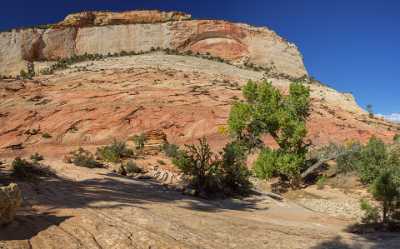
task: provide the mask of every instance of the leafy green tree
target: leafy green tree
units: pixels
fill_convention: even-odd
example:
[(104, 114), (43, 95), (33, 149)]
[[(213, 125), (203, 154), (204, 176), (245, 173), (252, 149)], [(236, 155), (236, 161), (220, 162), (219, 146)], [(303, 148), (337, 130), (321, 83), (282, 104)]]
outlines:
[[(360, 160), (357, 165), (360, 178), (363, 183), (368, 184), (372, 183), (379, 175), (383, 169), (387, 168), (388, 164), (389, 154), (387, 147), (382, 140), (375, 137), (372, 137), (362, 150), (360, 154)], [(354, 162), (357, 163), (357, 161)]]
[(229, 129), (234, 138), (243, 143), (250, 149), (263, 147), (260, 138), (264, 134), (269, 134), (276, 142), (280, 147), (275, 150), (267, 149), (263, 148), (254, 166), (256, 175), (262, 178), (269, 178), (275, 175), (279, 175), (283, 178), (287, 178), (294, 187), (298, 184), (300, 173), (305, 165), (306, 156), (308, 145), (304, 140), (307, 133), (306, 124), (306, 120), (309, 115), (310, 101), (310, 93), (309, 88), (298, 82), (290, 85), (288, 96), (282, 95), (278, 89), (273, 86), (270, 82), (265, 81), (257, 83), (250, 80), (243, 89), (244, 102), (236, 102), (233, 106), (231, 110), (228, 122)]

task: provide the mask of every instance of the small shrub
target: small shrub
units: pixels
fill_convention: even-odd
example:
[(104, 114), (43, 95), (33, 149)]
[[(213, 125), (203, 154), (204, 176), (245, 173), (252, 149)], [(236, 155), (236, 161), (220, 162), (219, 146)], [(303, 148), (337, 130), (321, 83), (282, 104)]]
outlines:
[(366, 199), (362, 199), (360, 202), (360, 208), (364, 213), (362, 217), (362, 221), (363, 223), (372, 224), (378, 223), (380, 219), (379, 209), (378, 208), (371, 205)]
[(28, 178), (30, 177), (33, 166), (32, 164), (24, 159), (18, 157), (14, 159), (12, 163), (12, 175), (18, 178)]
[(94, 155), (89, 151), (82, 149), (84, 148), (79, 148), (79, 149), (75, 151), (70, 153), (70, 163), (80, 167), (95, 168), (99, 168), (103, 166), (102, 164), (96, 161)]
[(143, 171), (136, 163), (132, 161), (128, 161), (127, 163), (123, 164), (121, 164), (121, 166), (124, 170), (125, 174), (131, 174), (142, 173)]
[(321, 190), (324, 189), (326, 182), (327, 179), (326, 176), (323, 176), (319, 177), (316, 183), (317, 187), (317, 189)]
[(111, 145), (102, 147), (97, 149), (96, 154), (97, 156), (100, 160), (115, 163), (122, 162), (120, 161), (124, 158), (129, 158), (134, 156), (134, 152), (126, 147), (126, 146), (125, 142), (119, 142), (115, 140)]
[(37, 162), (30, 162), (26, 160), (19, 157), (18, 157), (13, 160), (12, 164), (12, 175), (15, 177), (22, 179), (32, 179), (36, 177), (37, 176), (48, 176), (52, 175), (51, 171), (45, 168), (41, 167), (40, 166)]
[(179, 147), (175, 144), (171, 144), (167, 143), (162, 145), (162, 149), (167, 157), (171, 158), (175, 158), (177, 157), (179, 152)]
[(42, 136), (43, 138), (48, 139), (52, 138), (52, 136), (48, 133), (43, 133)]
[(219, 157), (212, 152), (206, 139), (202, 137), (197, 145), (185, 145), (185, 150), (179, 150), (176, 157), (173, 159), (173, 163), (186, 175), (191, 176), (191, 185), (195, 188), (198, 193), (214, 194), (222, 193), (226, 195), (241, 194), (245, 194), (251, 185), (249, 180), (250, 172), (245, 166), (246, 151), (246, 147), (240, 144), (235, 142), (227, 144), (222, 152), (219, 153)]
[(143, 149), (145, 144), (147, 140), (147, 138), (145, 134), (143, 133), (139, 134), (141, 135), (137, 135), (133, 136), (133, 140), (136, 146), (136, 149), (141, 150)]
[(173, 159), (173, 163), (186, 175), (191, 176), (191, 183), (195, 189), (201, 192), (205, 192), (209, 193), (216, 189), (220, 189), (217, 174), (217, 161), (215, 160), (215, 156), (212, 152), (210, 147), (205, 138), (199, 140), (199, 145), (185, 145), (185, 149), (180, 151), (177, 156)]
[(38, 162), (44, 160), (44, 157), (38, 153), (34, 153), (36, 154), (32, 154), (30, 158), (33, 162)]
[(249, 191), (251, 184), (249, 180), (251, 173), (246, 166), (247, 151), (247, 147), (237, 141), (229, 143), (224, 147), (222, 152), (220, 153), (221, 157), (220, 162), (220, 176), (223, 187), (224, 193), (230, 195), (236, 193), (245, 194)]

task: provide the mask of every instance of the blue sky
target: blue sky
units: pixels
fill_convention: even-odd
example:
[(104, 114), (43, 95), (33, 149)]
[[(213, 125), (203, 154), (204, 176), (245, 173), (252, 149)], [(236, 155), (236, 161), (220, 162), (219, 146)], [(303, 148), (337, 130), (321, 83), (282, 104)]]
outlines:
[(246, 0), (212, 0), (193, 1), (187, 0), (149, 0), (145, 1), (129, 0), (14, 0), (2, 2), (1, 13), (0, 30), (16, 27), (58, 22), (68, 13), (86, 10), (111, 10), (115, 11), (133, 9), (149, 9), (178, 10), (190, 13), (196, 18), (223, 19), (238, 22), (243, 22), (258, 26), (267, 26), (298, 46), (304, 57), (305, 64), (310, 74), (316, 78), (340, 91), (353, 93), (360, 105), (364, 107), (368, 104), (372, 104), (375, 112), (386, 114), (400, 112), (400, 83), (398, 74), (400, 73), (400, 1), (392, 0), (333, 0), (329, 1), (313, 0)]

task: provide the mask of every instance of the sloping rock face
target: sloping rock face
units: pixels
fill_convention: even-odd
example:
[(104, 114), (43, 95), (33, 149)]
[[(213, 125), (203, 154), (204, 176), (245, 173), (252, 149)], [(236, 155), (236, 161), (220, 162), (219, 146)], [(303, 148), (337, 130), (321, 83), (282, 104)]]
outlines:
[(16, 184), (11, 184), (8, 186), (4, 187), (0, 187), (0, 226), (6, 224), (10, 223), (14, 218), (17, 210), (20, 206), (21, 202), (21, 194), (20, 190)]
[[(32, 80), (0, 80), (0, 156), (11, 157), (29, 155), (38, 152), (47, 157), (61, 157), (80, 146), (95, 151), (97, 147), (109, 144), (116, 140), (125, 140), (135, 134), (150, 132), (148, 142), (154, 144), (157, 150), (167, 134), (168, 142), (181, 145), (193, 143), (205, 135), (214, 149), (220, 149), (230, 138), (220, 132), (220, 128), (226, 125), (232, 103), (242, 98), (241, 88), (249, 79), (258, 81), (265, 77), (264, 73), (191, 56), (167, 55), (161, 52), (142, 55), (109, 58), (99, 61), (90, 61), (72, 65), (69, 69), (57, 71), (52, 75), (37, 76)], [(316, 147), (332, 142), (341, 143), (351, 140), (367, 141), (371, 136), (376, 136), (390, 142), (395, 134), (400, 132), (400, 126), (377, 118), (372, 118), (358, 106), (350, 95), (340, 93), (323, 85), (307, 84), (311, 88), (312, 110), (308, 125), (308, 137)], [(273, 84), (284, 92), (288, 91), (290, 80), (270, 78)], [(266, 144), (273, 146), (273, 139), (266, 138)], [(154, 133), (155, 129), (163, 132)], [(44, 136), (47, 132), (52, 137)], [(32, 130), (39, 131), (32, 134)]]
[(156, 10), (144, 10), (142, 11), (111, 12), (102, 12), (98, 11), (92, 12), (85, 12), (74, 14), (70, 14), (63, 20), (55, 26), (62, 27), (72, 27), (99, 26), (113, 25), (132, 24), (155, 23), (177, 21), (190, 20), (192, 16), (181, 12), (164, 12)]
[(27, 62), (51, 60), (85, 54), (104, 54), (126, 51), (138, 52), (149, 51), (153, 48), (168, 49), (175, 49), (182, 52), (189, 51), (209, 54), (239, 64), (246, 63), (273, 69), (277, 73), (285, 74), (292, 77), (301, 77), (307, 74), (300, 52), (295, 45), (286, 41), (274, 32), (266, 28), (257, 28), (247, 25), (214, 20), (190, 20), (190, 15), (178, 12), (132, 11), (119, 13), (105, 12), (87, 12), (70, 15), (63, 21), (47, 29), (34, 29), (16, 30), (0, 33), (0, 75), (18, 75), (22, 69), (26, 69)]

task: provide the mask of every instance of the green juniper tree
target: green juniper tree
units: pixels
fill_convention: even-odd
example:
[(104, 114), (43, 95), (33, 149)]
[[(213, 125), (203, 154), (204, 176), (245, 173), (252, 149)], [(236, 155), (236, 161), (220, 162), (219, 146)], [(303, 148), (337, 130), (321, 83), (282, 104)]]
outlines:
[[(257, 148), (261, 148), (260, 154), (254, 165), (254, 169), (257, 176), (261, 178), (269, 178), (273, 176), (279, 176), (283, 179), (288, 180), (292, 187), (298, 186), (301, 171), (305, 166), (306, 156), (308, 145), (305, 141), (305, 137), (307, 133), (306, 124), (306, 120), (309, 115), (310, 101), (310, 93), (309, 88), (298, 82), (290, 84), (289, 95), (285, 96), (269, 82), (265, 81), (257, 83), (250, 80), (243, 89), (243, 94), (245, 101), (235, 103), (231, 110), (228, 122), (229, 130), (235, 139), (247, 145), (248, 151)], [(264, 148), (260, 138), (264, 134), (269, 134), (275, 141), (279, 145), (279, 149)]]

